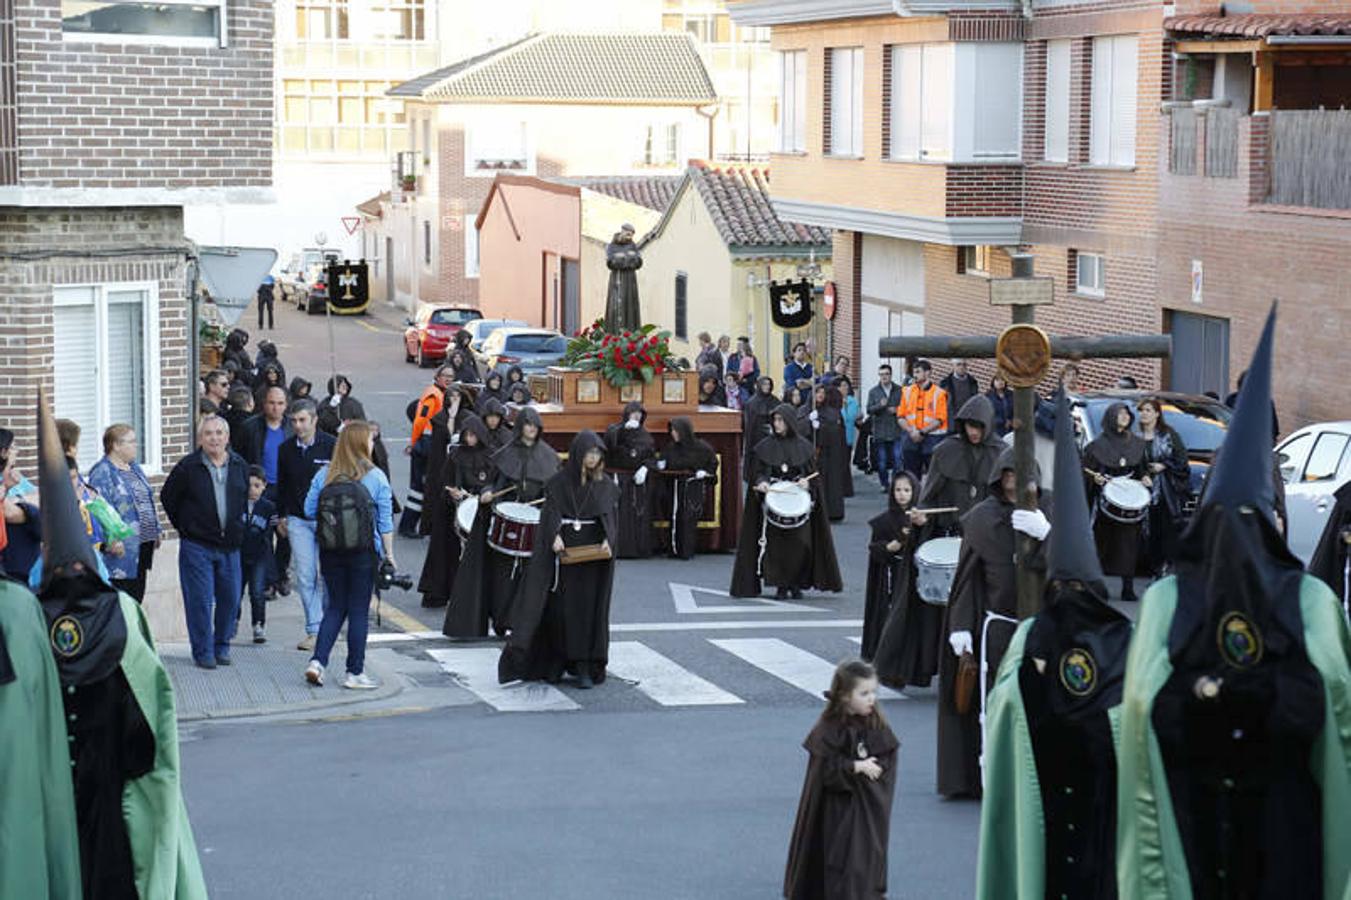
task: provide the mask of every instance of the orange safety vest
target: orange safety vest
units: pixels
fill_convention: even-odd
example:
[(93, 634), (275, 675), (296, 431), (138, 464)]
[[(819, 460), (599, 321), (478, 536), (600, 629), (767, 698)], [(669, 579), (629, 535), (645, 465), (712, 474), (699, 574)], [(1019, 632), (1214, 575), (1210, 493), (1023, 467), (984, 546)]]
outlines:
[(440, 412), (444, 402), (444, 395), (439, 385), (433, 384), (424, 390), (418, 402), (412, 428), (412, 442), (416, 443), (420, 437), (430, 426), (430, 420)]
[(897, 416), (917, 429), (923, 429), (934, 423), (938, 424), (938, 429), (929, 429), (933, 433), (942, 433), (948, 429), (948, 408), (946, 392), (935, 383), (931, 382), (927, 391), (916, 384), (906, 385), (902, 391), (901, 403), (897, 408)]

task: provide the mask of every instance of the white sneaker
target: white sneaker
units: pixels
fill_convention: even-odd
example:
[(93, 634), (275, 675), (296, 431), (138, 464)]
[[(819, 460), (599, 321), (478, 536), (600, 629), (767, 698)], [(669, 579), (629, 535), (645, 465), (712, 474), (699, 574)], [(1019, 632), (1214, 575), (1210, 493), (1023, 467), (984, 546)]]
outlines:
[(343, 687), (347, 689), (358, 690), (372, 690), (378, 688), (379, 684), (364, 673), (358, 674), (348, 673), (343, 683)]
[(323, 686), (324, 667), (318, 660), (311, 660), (304, 674), (307, 681), (312, 685), (319, 686)]
[(253, 642), (256, 644), (261, 644), (266, 642), (265, 627), (261, 624), (255, 624), (253, 627)]

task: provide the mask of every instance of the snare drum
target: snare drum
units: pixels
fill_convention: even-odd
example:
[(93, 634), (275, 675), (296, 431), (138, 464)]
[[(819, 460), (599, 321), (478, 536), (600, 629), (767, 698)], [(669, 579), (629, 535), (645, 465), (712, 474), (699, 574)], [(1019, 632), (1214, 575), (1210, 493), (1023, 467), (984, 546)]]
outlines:
[(488, 545), (501, 553), (517, 557), (530, 557), (533, 548), (534, 534), (540, 520), (540, 512), (536, 507), (516, 502), (499, 502), (493, 508), (487, 538)]
[(1099, 511), (1109, 519), (1122, 524), (1138, 524), (1144, 520), (1151, 498), (1151, 490), (1141, 482), (1125, 476), (1111, 478), (1103, 487), (1099, 497)]
[(917, 573), (916, 590), (921, 600), (932, 605), (947, 605), (959, 557), (961, 539), (956, 537), (944, 537), (930, 540), (920, 545), (915, 554), (915, 560)]
[(471, 534), (480, 503), (479, 498), (474, 495), (461, 500), (456, 508), (455, 519), (455, 527), (461, 538), (467, 540)]
[(778, 482), (771, 485), (771, 489), (765, 494), (764, 505), (764, 514), (769, 525), (785, 530), (792, 530), (806, 525), (811, 515), (813, 504), (809, 491), (791, 482)]

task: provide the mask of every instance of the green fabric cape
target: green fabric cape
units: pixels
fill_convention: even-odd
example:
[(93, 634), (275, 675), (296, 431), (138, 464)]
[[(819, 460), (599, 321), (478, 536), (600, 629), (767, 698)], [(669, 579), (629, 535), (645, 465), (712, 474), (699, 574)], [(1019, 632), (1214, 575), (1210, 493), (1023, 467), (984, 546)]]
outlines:
[[(988, 699), (984, 759), (984, 791), (981, 814), (976, 897), (982, 900), (1011, 897), (1042, 898), (1045, 893), (1045, 821), (1039, 781), (1019, 680), (1027, 634), (1035, 621), (1035, 617), (1019, 624), (1002, 661)], [(1108, 711), (1115, 743), (1120, 747), (1120, 705)]]
[[(1193, 900), (1187, 864), (1171, 804), (1164, 764), (1151, 719), (1154, 699), (1173, 671), (1168, 652), (1168, 637), (1177, 603), (1176, 580), (1170, 577), (1153, 584), (1144, 596), (1127, 663), (1118, 751), (1118, 883), (1121, 900)], [(1351, 900), (1351, 768), (1351, 638), (1335, 596), (1321, 581), (1305, 574), (1299, 596), (1307, 657), (1323, 678), (1325, 694), (1325, 725), (1310, 758), (1311, 771), (1322, 788), (1324, 900)]]
[(0, 685), (0, 897), (80, 900), (81, 874), (74, 798), (61, 686), (49, 642), (46, 620), (36, 597), (16, 583), (0, 580), (0, 628), (17, 680)]

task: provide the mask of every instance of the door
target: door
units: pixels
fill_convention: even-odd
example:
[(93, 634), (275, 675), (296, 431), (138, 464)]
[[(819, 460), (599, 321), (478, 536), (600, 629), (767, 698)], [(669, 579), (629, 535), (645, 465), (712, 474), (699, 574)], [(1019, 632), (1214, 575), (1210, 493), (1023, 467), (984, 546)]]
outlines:
[(384, 258), (385, 266), (385, 299), (387, 303), (392, 304), (396, 303), (394, 268), (394, 243), (392, 237), (386, 237)]
[(1169, 310), (1165, 311), (1166, 319), (1165, 328), (1173, 337), (1173, 353), (1167, 365), (1169, 390), (1197, 395), (1212, 392), (1223, 399), (1228, 390), (1229, 320)]
[(566, 258), (562, 260), (563, 324), (561, 331), (567, 335), (571, 335), (581, 327), (580, 316), (580, 261)]
[(1307, 564), (1319, 540), (1335, 502), (1334, 491), (1344, 482), (1351, 464), (1348, 448), (1351, 443), (1351, 433), (1333, 428), (1312, 428), (1297, 433), (1278, 447), (1277, 454), (1285, 487), (1288, 521), (1288, 543), (1293, 553)]

